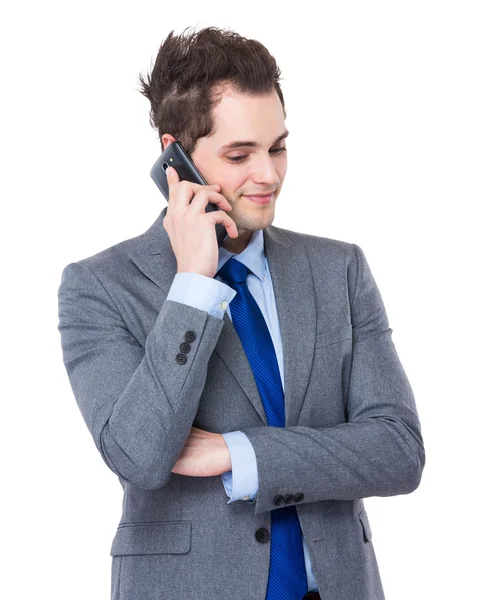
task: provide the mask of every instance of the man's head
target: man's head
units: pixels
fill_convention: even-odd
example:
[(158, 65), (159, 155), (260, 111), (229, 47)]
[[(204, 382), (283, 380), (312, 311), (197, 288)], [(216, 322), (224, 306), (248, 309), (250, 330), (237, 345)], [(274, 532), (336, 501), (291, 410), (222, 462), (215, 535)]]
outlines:
[[(151, 102), (150, 122), (158, 131), (163, 151), (174, 140), (179, 140), (208, 183), (220, 183), (222, 193), (233, 207), (229, 214), (236, 223), (239, 233), (232, 250), (241, 251), (245, 246), (252, 232), (267, 227), (274, 219), (275, 202), (280, 192), (287, 168), (287, 155), (284, 137), (286, 133), (284, 100), (278, 81), (280, 72), (273, 58), (260, 42), (244, 38), (233, 32), (210, 27), (186, 37), (169, 34), (159, 50), (154, 67), (146, 82), (140, 77), (142, 92)], [(254, 194), (269, 194), (274, 192), (269, 204), (259, 204), (244, 196)], [(254, 145), (229, 148), (222, 147), (239, 141), (250, 142)]]

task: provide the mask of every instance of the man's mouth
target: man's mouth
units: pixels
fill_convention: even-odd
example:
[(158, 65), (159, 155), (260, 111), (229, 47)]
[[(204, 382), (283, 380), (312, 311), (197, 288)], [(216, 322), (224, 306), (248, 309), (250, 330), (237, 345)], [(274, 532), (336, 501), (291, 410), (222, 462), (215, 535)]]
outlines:
[(256, 194), (258, 195), (245, 195), (245, 197), (252, 201), (257, 203), (260, 204), (269, 204), (272, 199), (273, 195), (273, 193), (266, 195)]

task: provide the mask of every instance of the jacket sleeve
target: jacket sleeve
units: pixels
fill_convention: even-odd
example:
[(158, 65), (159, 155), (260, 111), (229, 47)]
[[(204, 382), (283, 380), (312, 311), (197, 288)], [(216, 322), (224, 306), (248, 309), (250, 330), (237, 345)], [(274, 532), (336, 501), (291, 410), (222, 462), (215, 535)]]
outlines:
[(259, 487), (254, 508), (256, 514), (286, 506), (287, 504), (274, 505), (274, 497), (299, 494), (297, 504), (333, 499), (350, 500), (373, 496), (388, 496), (411, 493), (419, 486), (425, 462), (425, 451), (413, 392), (396, 351), (383, 302), (362, 249), (354, 243), (354, 264), (347, 272), (356, 274), (356, 281), (350, 281), (349, 288), (355, 290), (350, 304), (353, 333), (352, 360), (346, 410), (347, 422), (333, 427), (313, 428), (305, 426), (295, 426), (280, 428), (264, 426), (242, 429), (254, 447), (258, 469)]
[[(58, 294), (59, 326), (64, 363), (75, 398), (96, 445), (108, 467), (122, 479), (144, 489), (156, 489), (165, 485), (189, 435), (206, 380), (208, 363), (223, 327), (223, 320), (195, 307), (169, 300), (164, 302), (143, 348), (130, 332), (115, 305), (98, 278), (88, 265), (81, 262), (68, 264), (63, 270)], [(179, 347), (188, 332), (191, 347), (189, 352), (182, 354)]]

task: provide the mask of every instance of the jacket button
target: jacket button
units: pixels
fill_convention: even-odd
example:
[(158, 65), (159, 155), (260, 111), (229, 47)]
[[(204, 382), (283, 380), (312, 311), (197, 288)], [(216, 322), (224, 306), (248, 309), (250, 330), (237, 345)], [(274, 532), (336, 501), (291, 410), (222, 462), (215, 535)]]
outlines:
[(190, 351), (191, 347), (190, 343), (186, 342), (182, 342), (179, 348), (181, 353), (187, 354)]
[(267, 542), (269, 538), (269, 533), (267, 529), (265, 528), (260, 528), (256, 531), (255, 536), (258, 542)]
[(181, 365), (186, 363), (187, 362), (187, 358), (185, 354), (182, 354), (180, 353), (176, 355), (176, 359), (177, 363)]
[(301, 502), (304, 498), (304, 494), (302, 493), (297, 493), (294, 497), (294, 502)]
[(295, 497), (291, 494), (289, 494), (284, 497), (284, 502), (287, 504), (289, 504), (293, 502), (294, 498)]
[(276, 495), (273, 500), (273, 503), (276, 505), (280, 505), (283, 501), (284, 499), (282, 495)]
[(196, 335), (194, 331), (187, 331), (185, 334), (185, 341), (189, 343), (191, 343), (196, 339)]

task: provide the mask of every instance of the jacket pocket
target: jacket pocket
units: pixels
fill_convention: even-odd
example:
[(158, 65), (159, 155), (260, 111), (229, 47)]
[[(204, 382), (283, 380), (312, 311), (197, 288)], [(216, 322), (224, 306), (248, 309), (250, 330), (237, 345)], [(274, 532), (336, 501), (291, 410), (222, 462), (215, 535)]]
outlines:
[(370, 542), (372, 538), (372, 534), (369, 521), (368, 516), (365, 509), (359, 513), (358, 517), (362, 526), (364, 538), (365, 543), (366, 543)]
[(167, 521), (164, 522), (128, 523), (119, 525), (112, 543), (110, 556), (125, 555), (179, 554), (189, 553), (191, 546), (191, 539), (192, 521)]

